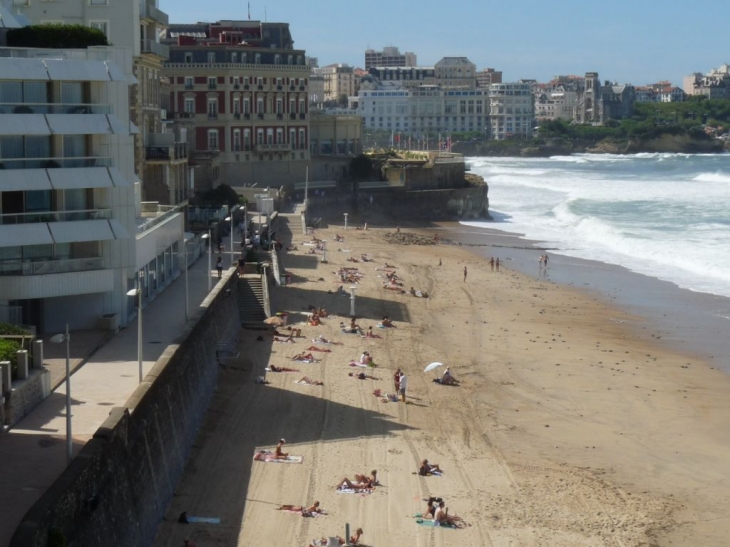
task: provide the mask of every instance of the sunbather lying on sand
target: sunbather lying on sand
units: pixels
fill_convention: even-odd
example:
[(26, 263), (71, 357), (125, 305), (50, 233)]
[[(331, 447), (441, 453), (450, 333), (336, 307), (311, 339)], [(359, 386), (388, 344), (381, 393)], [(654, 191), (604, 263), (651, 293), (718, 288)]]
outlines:
[(353, 373), (352, 372), (348, 373), (348, 376), (361, 380), (365, 380), (367, 379), (374, 380), (379, 380), (379, 378), (369, 375), (363, 372), (359, 373)]
[(292, 360), (303, 362), (313, 362), (317, 360), (314, 357), (311, 353), (306, 353), (306, 354), (302, 352), (302, 353), (298, 354), (293, 357), (292, 356)]
[(450, 367), (447, 367), (443, 374), (441, 378), (434, 379), (434, 382), (444, 385), (457, 386), (459, 385), (459, 381), (454, 378), (450, 371)]
[(272, 365), (266, 369), (267, 371), (274, 372), (299, 372), (299, 369), (295, 369), (284, 367), (280, 367), (273, 365)]
[(295, 341), (291, 335), (285, 337), (278, 336), (274, 336), (274, 340), (275, 342), (286, 343), (295, 343)]
[(463, 519), (456, 515), (448, 515), (448, 508), (445, 507), (445, 503), (442, 501), (440, 501), (435, 511), (434, 516), (435, 523), (440, 526), (450, 526), (459, 527), (463, 526)]
[(328, 353), (332, 351), (332, 350), (325, 348), (320, 348), (316, 346), (311, 346), (307, 348), (307, 350), (312, 351), (322, 352), (326, 352)]
[(380, 323), (381, 326), (387, 328), (395, 328), (395, 326), (388, 316), (384, 316)]
[(372, 489), (379, 484), (377, 477), (377, 471), (372, 469), (370, 477), (363, 474), (356, 474), (354, 482), (346, 477), (337, 485), (337, 489), (345, 488), (358, 490), (359, 489)]
[(321, 386), (325, 384), (321, 381), (315, 380), (310, 379), (308, 376), (304, 376), (299, 380), (295, 383), (306, 385)]
[(294, 512), (300, 512), (304, 516), (311, 516), (315, 514), (325, 514), (324, 510), (320, 508), (320, 501), (315, 501), (313, 505), (308, 507), (304, 506), (292, 505), (285, 504), (280, 506), (277, 510), (289, 511)]

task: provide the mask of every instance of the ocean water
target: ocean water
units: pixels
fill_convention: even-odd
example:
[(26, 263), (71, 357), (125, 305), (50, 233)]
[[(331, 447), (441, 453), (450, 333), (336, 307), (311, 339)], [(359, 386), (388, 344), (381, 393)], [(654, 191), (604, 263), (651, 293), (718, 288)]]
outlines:
[(586, 154), (573, 156), (529, 159), (517, 158), (468, 158), (473, 173), (481, 175), (489, 185), (490, 210), (495, 222), (465, 222), (461, 224), (490, 228), (521, 234), (528, 239), (540, 241), (554, 253), (622, 266), (632, 271), (671, 282), (682, 288), (698, 292), (730, 297), (730, 155), (640, 154), (627, 156)]

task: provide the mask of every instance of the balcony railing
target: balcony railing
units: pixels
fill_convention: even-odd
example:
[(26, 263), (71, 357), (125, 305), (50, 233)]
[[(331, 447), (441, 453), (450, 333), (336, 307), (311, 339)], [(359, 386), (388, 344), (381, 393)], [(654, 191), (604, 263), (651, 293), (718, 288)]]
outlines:
[(217, 89), (217, 82), (211, 82), (213, 81), (209, 82), (208, 83), (208, 88), (209, 90), (213, 90)]
[(306, 113), (300, 113), (299, 116), (300, 119), (302, 120), (306, 119)]
[(91, 271), (104, 269), (104, 257), (93, 257), (91, 258), (63, 259), (57, 259), (25, 261), (10, 260), (6, 261), (0, 261), (0, 276), (31, 275), (40, 275)]
[(218, 113), (216, 112), (208, 112), (207, 116), (209, 120), (216, 120), (218, 117)]
[(272, 143), (268, 144), (256, 144), (256, 150), (260, 152), (265, 151), (290, 151), (292, 146), (288, 143)]
[(178, 143), (168, 146), (150, 146), (146, 147), (146, 159), (154, 161), (155, 160), (170, 160), (187, 159), (187, 143)]
[(11, 214), (4, 214), (0, 215), (0, 224), (5, 225), (30, 224), (35, 223), (77, 221), (82, 220), (112, 219), (111, 209), (91, 209), (89, 210), (55, 211), (34, 212)]
[(95, 167), (112, 167), (112, 160), (108, 157), (76, 157), (74, 158), (0, 158), (0, 169), (37, 169), (60, 168)]
[(207, 151), (196, 151), (194, 154), (195, 161), (199, 163), (209, 163), (216, 159), (220, 158), (220, 151), (214, 150)]
[(110, 105), (106, 104), (65, 103), (0, 103), (0, 113), (29, 114), (111, 114), (112, 110)]
[(195, 117), (195, 112), (172, 112), (168, 111), (167, 114), (168, 115), (168, 119), (172, 118), (177, 119), (194, 119)]
[(184, 86), (184, 88), (190, 90), (194, 89), (194, 83), (185, 83)]
[(163, 12), (153, 5), (149, 4), (144, 0), (140, 1), (140, 17), (145, 19), (149, 19), (159, 23), (163, 26), (168, 26), (169, 22), (169, 15)]
[(169, 57), (169, 48), (167, 45), (161, 44), (153, 40), (141, 40), (141, 52), (146, 53), (153, 54), (163, 58), (168, 59)]

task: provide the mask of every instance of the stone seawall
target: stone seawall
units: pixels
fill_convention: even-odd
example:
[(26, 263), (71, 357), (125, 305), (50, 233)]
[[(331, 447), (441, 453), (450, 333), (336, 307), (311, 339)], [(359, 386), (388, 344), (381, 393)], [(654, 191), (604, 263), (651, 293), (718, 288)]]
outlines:
[(185, 462), (197, 434), (217, 381), (216, 344), (223, 342), (232, 343), (240, 327), (235, 279), (229, 272), (226, 278), (214, 288), (175, 343), (169, 346), (123, 407), (112, 409), (109, 416), (60, 477), (26, 515), (11, 540), (10, 547), (44, 547), (53, 545), (114, 546), (149, 546), (182, 474)]
[(352, 195), (329, 195), (325, 197), (309, 197), (307, 216), (310, 220), (315, 217), (340, 218), (344, 212), (352, 213), (351, 222), (367, 222), (368, 218), (377, 218), (428, 221), (463, 219), (489, 218), (488, 186), (484, 185), (449, 189), (409, 191), (401, 189), (361, 189), (356, 200)]

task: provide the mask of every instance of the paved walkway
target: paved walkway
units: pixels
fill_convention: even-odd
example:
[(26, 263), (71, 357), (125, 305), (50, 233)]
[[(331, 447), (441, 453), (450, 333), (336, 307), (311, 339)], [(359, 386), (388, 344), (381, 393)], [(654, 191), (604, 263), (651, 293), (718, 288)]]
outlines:
[[(0, 437), (0, 546), (7, 545), (23, 516), (66, 468), (66, 418), (65, 407), (66, 385), (63, 381), (53, 393), (8, 433)], [(71, 379), (73, 444), (76, 455), (107, 417), (111, 407), (122, 405), (138, 385), (137, 325), (136, 319), (95, 352), (87, 362), (73, 373)], [(143, 309), (143, 363), (144, 375), (149, 371), (165, 349), (178, 335), (185, 323), (185, 275), (181, 275)], [(209, 261), (204, 253), (189, 271), (189, 289), (190, 317), (194, 314), (208, 293), (206, 270)], [(79, 331), (78, 335), (71, 331), (73, 357), (77, 365), (102, 341), (97, 331)], [(53, 361), (57, 353), (55, 349), (51, 351)], [(213, 287), (218, 280), (216, 273), (213, 279)], [(62, 360), (65, 368), (65, 353)]]

